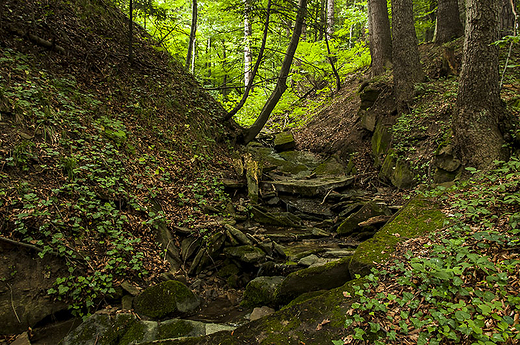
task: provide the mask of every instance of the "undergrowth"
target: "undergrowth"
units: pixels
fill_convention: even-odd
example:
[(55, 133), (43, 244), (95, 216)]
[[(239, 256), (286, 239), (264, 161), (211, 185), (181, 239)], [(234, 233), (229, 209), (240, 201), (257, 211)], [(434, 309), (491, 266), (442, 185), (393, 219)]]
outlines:
[(449, 190), (441, 187), (425, 195), (429, 197), (440, 197), (446, 206), (445, 210), (451, 220), (444, 228), (428, 237), (410, 240), (394, 255), (395, 260), (392, 264), (380, 265), (366, 278), (368, 282), (355, 288), (355, 296), (345, 295), (349, 298), (357, 298), (347, 313), (346, 328), (347, 336), (333, 344), (369, 343), (374, 344), (400, 344), (405, 343), (428, 344), (514, 344), (520, 342), (520, 297), (518, 291), (520, 264), (520, 161), (514, 156), (509, 162), (497, 162), (498, 168), (485, 174), (476, 174), (475, 178)]

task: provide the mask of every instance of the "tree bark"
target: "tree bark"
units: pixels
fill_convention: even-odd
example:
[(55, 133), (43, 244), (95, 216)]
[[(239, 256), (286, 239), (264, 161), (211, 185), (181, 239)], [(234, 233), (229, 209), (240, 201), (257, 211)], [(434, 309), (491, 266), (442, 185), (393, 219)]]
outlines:
[(228, 120), (232, 117), (242, 108), (245, 103), (248, 96), (253, 87), (253, 82), (256, 75), (260, 66), (263, 56), (267, 39), (269, 24), (271, 8), (271, 0), (268, 0), (267, 8), (266, 13), (266, 18), (263, 35), (261, 46), (255, 65), (252, 71), (244, 92), (240, 101), (232, 110), (228, 112), (224, 118), (224, 120)]
[(373, 77), (385, 72), (385, 68), (391, 67), (392, 59), (392, 44), (387, 5), (386, 0), (369, 0), (368, 3), (369, 40), (371, 57), (372, 61), (371, 64), (372, 68), (371, 72)]
[(252, 26), (250, 20), (250, 9), (249, 0), (244, 0), (244, 84), (246, 88), (252, 78), (252, 73), (251, 69), (252, 61), (251, 45), (250, 40), (252, 33)]
[(392, 0), (393, 34), (392, 53), (394, 84), (394, 92), (399, 113), (407, 111), (409, 105), (413, 99), (414, 93), (414, 84), (421, 81), (424, 76), (420, 60), (418, 49), (418, 42), (415, 30), (414, 22), (413, 5), (412, 0)]
[(456, 38), (461, 37), (464, 33), (464, 29), (461, 22), (459, 8), (458, 4), (458, 0), (439, 0), (438, 2), (435, 43), (442, 44), (450, 41)]
[(326, 30), (327, 38), (329, 41), (331, 39), (334, 33), (334, 11), (335, 1), (333, 0), (327, 0), (327, 26)]
[(272, 111), (287, 88), (286, 82), (299, 41), (306, 12), (307, 0), (299, 0), (298, 10), (295, 24), (291, 39), (279, 72), (277, 82), (274, 90), (267, 101), (256, 121), (246, 132), (244, 139), (246, 143), (252, 141), (262, 129), (267, 121)]
[(502, 0), (502, 3), (500, 17), (500, 32), (501, 36), (512, 35), (514, 34), (514, 27), (516, 11), (515, 8), (514, 0)]
[(489, 169), (492, 165), (494, 160), (504, 160), (508, 158), (508, 150), (503, 147), (505, 141), (504, 137), (509, 119), (500, 98), (499, 75), (498, 46), (491, 44), (499, 38), (499, 19), (500, 2), (493, 0), (468, 0), (466, 11), (466, 26), (463, 61), (457, 100), (457, 110), (454, 116), (452, 126), (456, 151), (460, 157), (464, 166), (485, 170)]
[[(197, 0), (192, 0), (192, 14), (191, 27), (189, 39), (188, 50), (186, 60), (186, 69), (189, 70), (190, 64), (192, 61), (192, 53), (194, 57), (194, 48), (196, 35), (197, 25), (197, 19), (198, 13), (197, 4)], [(193, 70), (193, 65), (192, 68)]]

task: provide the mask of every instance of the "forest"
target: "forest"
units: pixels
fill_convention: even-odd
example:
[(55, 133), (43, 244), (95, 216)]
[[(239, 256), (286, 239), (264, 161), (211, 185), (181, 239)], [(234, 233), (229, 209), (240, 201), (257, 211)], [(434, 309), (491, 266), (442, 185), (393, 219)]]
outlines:
[(520, 126), (520, 54), (516, 0), (76, 0), (3, 0), (0, 7), (0, 344), (479, 344), (517, 344), (520, 340)]

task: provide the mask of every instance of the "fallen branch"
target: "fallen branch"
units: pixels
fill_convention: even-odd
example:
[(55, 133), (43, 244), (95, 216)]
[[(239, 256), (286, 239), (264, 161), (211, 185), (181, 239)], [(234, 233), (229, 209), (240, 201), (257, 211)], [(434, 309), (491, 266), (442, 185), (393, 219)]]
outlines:
[(42, 253), (43, 249), (31, 244), (29, 244), (13, 240), (3, 237), (0, 236), (0, 240), (5, 242), (19, 246), (25, 247)]
[(62, 54), (66, 52), (64, 48), (60, 46), (55, 44), (55, 42), (49, 41), (42, 38), (31, 33), (25, 33), (22, 31), (8, 24), (5, 26), (8, 31), (16, 35), (27, 38), (37, 45), (47, 48), (47, 49), (54, 50)]

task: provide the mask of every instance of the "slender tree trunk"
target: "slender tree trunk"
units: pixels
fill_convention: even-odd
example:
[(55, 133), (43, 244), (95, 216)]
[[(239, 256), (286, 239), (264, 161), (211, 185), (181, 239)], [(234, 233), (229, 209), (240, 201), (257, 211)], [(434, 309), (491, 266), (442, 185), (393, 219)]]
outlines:
[(514, 27), (516, 11), (515, 8), (514, 0), (502, 0), (502, 3), (500, 17), (500, 32), (501, 36), (510, 35), (514, 34)]
[(249, 0), (244, 0), (244, 85), (247, 87), (251, 78), (251, 73), (252, 75), (251, 69), (252, 61), (251, 44), (252, 26), (250, 20), (250, 7)]
[(334, 11), (335, 1), (333, 0), (327, 0), (327, 24), (326, 33), (328, 37), (329, 41), (332, 37), (334, 33)]
[(257, 59), (252, 71), (244, 92), (240, 101), (224, 118), (224, 120), (228, 120), (238, 112), (242, 108), (245, 103), (248, 96), (253, 86), (253, 82), (262, 61), (268, 34), (269, 23), (270, 19), (271, 5), (271, 0), (268, 0), (267, 8), (266, 13), (266, 18), (261, 46)]
[(129, 39), (128, 54), (128, 58), (130, 62), (133, 62), (133, 0), (130, 0), (129, 3)]
[(369, 39), (370, 47), (370, 51), (372, 60), (371, 64), (372, 68), (372, 77), (383, 73), (385, 69), (391, 66), (392, 60), (392, 44), (387, 4), (386, 0), (368, 0)]
[[(317, 21), (319, 17), (319, 23), (318, 28), (323, 28), (325, 25), (326, 20), (325, 17), (325, 12), (324, 8), (326, 7), (327, 0), (320, 0), (319, 16), (317, 16)], [(323, 39), (323, 30), (321, 29), (317, 29), (317, 31), (319, 34), (318, 41), (322, 41)]]
[(508, 126), (508, 117), (500, 98), (499, 77), (498, 46), (491, 44), (499, 38), (499, 13), (501, 3), (495, 0), (468, 0), (466, 11), (466, 25), (463, 62), (457, 100), (457, 110), (454, 116), (452, 126), (455, 146), (464, 166), (485, 170), (489, 169), (492, 165), (494, 160), (506, 160), (509, 152), (503, 147), (505, 130)]
[[(189, 39), (188, 50), (186, 60), (186, 69), (189, 70), (190, 64), (192, 62), (194, 54), (194, 50), (196, 34), (197, 26), (197, 21), (198, 11), (197, 0), (192, 0), (192, 14), (191, 27)], [(193, 65), (192, 68), (193, 70)]]
[(393, 35), (392, 50), (393, 71), (394, 79), (394, 92), (399, 113), (407, 110), (410, 103), (412, 102), (414, 94), (414, 84), (421, 81), (424, 76), (420, 60), (418, 49), (418, 42), (415, 30), (414, 22), (413, 5), (412, 0), (392, 0)]
[(223, 53), (222, 70), (223, 68), (224, 73), (222, 86), (223, 88), (223, 97), (224, 101), (227, 101), (228, 92), (227, 85), (228, 76), (227, 71), (227, 55), (226, 46), (224, 41), (222, 41)]
[(260, 114), (255, 122), (247, 131), (244, 139), (246, 143), (252, 141), (262, 129), (267, 121), (272, 111), (287, 88), (286, 82), (290, 71), (291, 66), (299, 41), (306, 12), (307, 0), (299, 0), (298, 10), (295, 24), (291, 39), (288, 47), (280, 70), (275, 88), (263, 108)]
[(460, 14), (458, 4), (458, 0), (438, 0), (435, 43), (442, 44), (450, 41), (463, 35), (464, 31), (460, 18)]
[(329, 39), (327, 38), (328, 34), (325, 37), (326, 44), (328, 55), (328, 59), (329, 63), (331, 66), (333, 73), (335, 77), (336, 85), (336, 92), (338, 92), (341, 88), (341, 82), (339, 74), (335, 66), (335, 57), (332, 56), (332, 54), (329, 43)]

